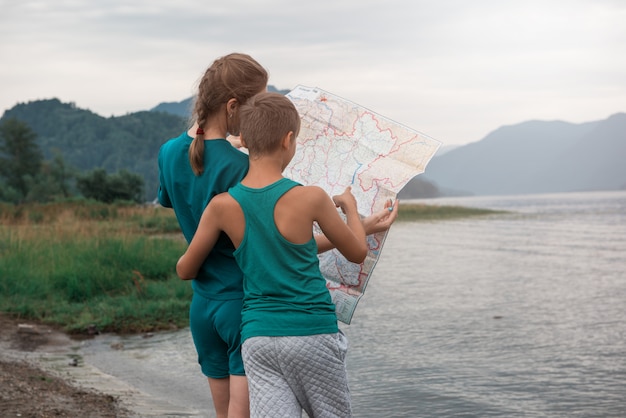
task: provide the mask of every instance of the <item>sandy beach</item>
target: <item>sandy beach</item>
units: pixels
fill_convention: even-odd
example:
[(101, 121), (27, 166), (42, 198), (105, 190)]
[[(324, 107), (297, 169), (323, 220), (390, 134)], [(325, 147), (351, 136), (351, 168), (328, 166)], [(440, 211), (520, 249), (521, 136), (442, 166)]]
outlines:
[(70, 349), (76, 342), (63, 333), (48, 326), (15, 319), (0, 313), (0, 416), (27, 417), (129, 417), (134, 415), (123, 408), (120, 401), (117, 397), (77, 385), (69, 374), (65, 374), (54, 367), (53, 362), (48, 363), (45, 359), (53, 356), (67, 360), (67, 367), (74, 367)]
[[(71, 336), (56, 328), (31, 321), (16, 319), (0, 313), (0, 416), (29, 417), (114, 417), (119, 418), (142, 417), (161, 417), (176, 416), (211, 418), (213, 412), (208, 404), (206, 409), (200, 410), (192, 408), (175, 398), (148, 393), (125, 380), (104, 372), (86, 361), (81, 351), (90, 336)], [(111, 350), (119, 350), (112, 343)]]

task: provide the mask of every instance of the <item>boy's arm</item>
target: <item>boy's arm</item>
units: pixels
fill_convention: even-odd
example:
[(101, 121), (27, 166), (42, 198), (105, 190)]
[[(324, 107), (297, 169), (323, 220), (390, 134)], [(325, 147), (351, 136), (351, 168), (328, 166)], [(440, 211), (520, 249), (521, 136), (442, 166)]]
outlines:
[[(349, 188), (341, 195), (333, 197), (332, 202), (322, 189), (316, 188), (318, 194), (317, 198), (319, 204), (316, 208), (316, 214), (315, 218), (320, 227), (330, 242), (350, 261), (356, 263), (360, 263), (365, 259), (368, 249), (366, 238), (365, 231), (356, 207), (356, 201)], [(344, 222), (337, 212), (335, 206), (340, 207), (346, 216), (346, 222)]]
[[(369, 235), (388, 230), (397, 218), (398, 214), (399, 201), (397, 199), (395, 203), (390, 199), (385, 202), (385, 208), (362, 219), (362, 222), (366, 235)], [(330, 250), (336, 248), (324, 234), (317, 234), (315, 238), (318, 248), (318, 253), (322, 253)]]
[(212, 200), (203, 213), (198, 227), (194, 236), (185, 253), (179, 259), (176, 266), (176, 270), (179, 277), (184, 280), (194, 279), (204, 261), (216, 243), (221, 230), (216, 220), (215, 207)]
[(324, 253), (325, 252), (334, 249), (335, 247), (328, 239), (323, 233), (321, 234), (317, 234), (314, 236), (315, 242), (316, 240), (318, 250), (318, 254)]

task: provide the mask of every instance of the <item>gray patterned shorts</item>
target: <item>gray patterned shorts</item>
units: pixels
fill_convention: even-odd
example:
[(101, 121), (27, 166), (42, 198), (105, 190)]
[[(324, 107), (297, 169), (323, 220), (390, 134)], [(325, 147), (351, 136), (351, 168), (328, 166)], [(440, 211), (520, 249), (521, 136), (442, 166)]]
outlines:
[(303, 409), (310, 418), (344, 418), (351, 417), (351, 408), (345, 361), (348, 345), (347, 338), (341, 331), (335, 334), (324, 334), (305, 336), (281, 337), (253, 337), (246, 340), (242, 347), (242, 355), (249, 386), (251, 418), (271, 417), (276, 418), (282, 417), (287, 418), (301, 417)]

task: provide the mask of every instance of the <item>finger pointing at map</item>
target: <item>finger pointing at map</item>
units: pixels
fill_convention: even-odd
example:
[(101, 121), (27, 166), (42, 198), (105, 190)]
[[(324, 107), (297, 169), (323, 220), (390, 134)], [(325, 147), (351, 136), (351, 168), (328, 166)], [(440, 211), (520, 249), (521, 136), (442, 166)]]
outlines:
[(353, 194), (351, 192), (351, 188), (349, 185), (341, 195), (336, 195), (332, 198), (336, 206), (341, 209), (344, 214), (346, 213), (345, 206), (348, 202), (354, 202), (356, 205), (356, 201)]

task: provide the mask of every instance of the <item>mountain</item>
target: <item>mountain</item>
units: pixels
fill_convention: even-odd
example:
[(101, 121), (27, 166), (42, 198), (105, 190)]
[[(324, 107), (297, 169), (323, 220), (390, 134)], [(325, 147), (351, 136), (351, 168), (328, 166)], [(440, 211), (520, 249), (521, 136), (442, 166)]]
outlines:
[[(81, 172), (89, 171), (98, 168), (104, 168), (109, 174), (124, 169), (143, 176), (145, 185), (145, 199), (150, 202), (156, 197), (158, 182), (157, 156), (160, 146), (169, 139), (180, 135), (188, 126), (193, 98), (189, 98), (182, 101), (161, 103), (149, 111), (129, 113), (123, 116), (105, 118), (88, 110), (79, 108), (73, 103), (64, 103), (55, 98), (18, 104), (4, 113), (0, 119), (15, 118), (27, 124), (37, 135), (37, 143), (42, 151), (45, 159), (50, 159), (57, 153), (63, 156), (65, 163)], [(272, 86), (268, 86), (268, 90), (285, 94), (290, 90), (279, 90)]]
[(435, 156), (428, 166), (423, 176), (445, 191), (460, 194), (491, 195), (543, 193), (600, 190), (614, 190), (626, 188), (626, 165), (623, 161), (626, 156), (626, 113), (618, 113), (605, 120), (578, 124), (556, 121), (531, 121), (499, 128), (486, 136), (483, 140), (453, 149), (442, 155)]
[[(151, 109), (151, 111), (158, 112), (162, 112), (177, 115), (188, 119), (191, 116), (194, 96), (179, 102), (164, 102), (159, 104), (155, 107)], [(282, 94), (286, 94), (291, 90), (280, 90), (272, 85), (268, 85), (268, 91), (273, 92), (277, 92)]]
[[(456, 194), (521, 194), (597, 190), (626, 189), (626, 113), (618, 113), (605, 120), (578, 124), (559, 121), (530, 121), (497, 129), (480, 141), (437, 153), (426, 168), (426, 172), (409, 182), (399, 195), (401, 199)], [(180, 102), (162, 103), (151, 110), (133, 113), (118, 117), (105, 118), (71, 103), (62, 103), (57, 98), (18, 104), (5, 112), (2, 118), (14, 117), (28, 124), (38, 136), (37, 141), (45, 157), (49, 159), (57, 152), (62, 155), (66, 163), (82, 171), (103, 168), (110, 173), (125, 169), (142, 176), (145, 180), (146, 200), (153, 200), (158, 186), (158, 169), (156, 161), (160, 146), (168, 139), (177, 136), (187, 128), (192, 97)], [(279, 90), (284, 94), (289, 90)]]
[(164, 102), (159, 104), (155, 107), (150, 110), (153, 112), (162, 112), (166, 113), (181, 116), (179, 117), (189, 118), (192, 112), (193, 101), (193, 97), (191, 97), (179, 102)]
[(63, 103), (56, 99), (48, 99), (19, 104), (6, 111), (2, 118), (15, 118), (27, 124), (37, 135), (37, 142), (46, 159), (50, 159), (57, 152), (62, 155), (67, 164), (81, 171), (89, 171), (95, 168), (103, 168), (111, 173), (124, 169), (142, 176), (145, 182), (146, 200), (153, 200), (156, 195), (158, 184), (158, 168), (156, 162), (159, 148), (167, 139), (177, 136), (186, 129), (187, 120), (179, 116), (163, 113), (145, 111), (133, 113), (118, 117), (105, 118), (90, 111), (78, 108), (72, 103)]

